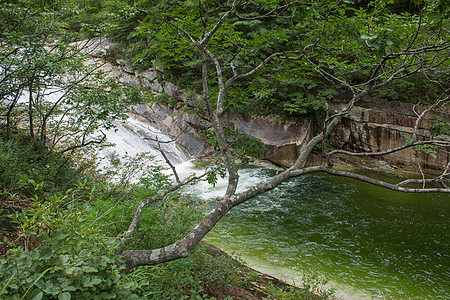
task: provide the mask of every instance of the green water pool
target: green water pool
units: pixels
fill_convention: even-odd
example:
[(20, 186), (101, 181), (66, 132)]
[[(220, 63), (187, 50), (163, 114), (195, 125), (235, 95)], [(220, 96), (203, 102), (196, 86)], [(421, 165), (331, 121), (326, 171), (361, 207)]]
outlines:
[[(252, 266), (298, 282), (304, 274), (315, 274), (326, 276), (331, 285), (356, 299), (450, 299), (450, 231), (449, 227), (450, 207), (450, 196), (439, 194), (408, 194), (391, 191), (356, 181), (323, 174), (314, 174), (287, 182), (274, 190), (253, 199), (233, 209), (208, 235), (205, 240), (231, 253), (235, 253)], [(275, 171), (267, 169), (254, 168), (243, 170), (241, 177), (246, 182), (263, 178)], [(219, 186), (209, 189), (219, 191)]]

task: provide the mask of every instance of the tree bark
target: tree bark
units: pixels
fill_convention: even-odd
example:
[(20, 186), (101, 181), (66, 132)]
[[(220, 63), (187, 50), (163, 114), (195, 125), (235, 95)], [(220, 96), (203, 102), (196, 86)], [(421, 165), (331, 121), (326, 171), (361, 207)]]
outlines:
[(33, 140), (34, 136), (34, 132), (33, 113), (33, 82), (30, 82), (29, 87), (29, 101), (28, 106), (29, 124), (29, 130), (30, 136)]
[[(233, 74), (225, 81), (222, 66), (223, 62), (214, 55), (208, 48), (208, 43), (212, 37), (222, 25), (227, 17), (235, 12), (237, 6), (240, 2), (235, 0), (232, 7), (217, 22), (210, 31), (206, 31), (207, 25), (205, 21), (201, 38), (197, 41), (193, 36), (176, 25), (164, 20), (171, 26), (176, 29), (196, 46), (202, 62), (201, 66), (203, 95), (203, 100), (206, 105), (210, 122), (215, 132), (220, 151), (229, 175), (227, 190), (225, 194), (212, 210), (183, 238), (172, 244), (162, 248), (150, 250), (128, 250), (123, 253), (126, 260), (126, 267), (128, 271), (137, 266), (157, 264), (188, 256), (190, 252), (231, 208), (272, 189), (289, 179), (317, 172), (324, 172), (336, 176), (343, 176), (398, 191), (419, 193), (438, 192), (450, 193), (450, 188), (409, 188), (404, 186), (413, 182), (402, 182), (393, 184), (350, 172), (336, 170), (327, 165), (305, 167), (306, 160), (316, 146), (329, 136), (332, 131), (353, 107), (357, 101), (368, 95), (371, 90), (385, 85), (390, 82), (403, 76), (403, 72), (408, 68), (412, 69), (416, 72), (427, 70), (422, 66), (410, 61), (411, 56), (428, 51), (433, 52), (447, 45), (439, 44), (434, 47), (413, 49), (409, 47), (403, 52), (391, 54), (382, 58), (372, 75), (364, 84), (352, 85), (344, 79), (338, 78), (328, 72), (306, 55), (307, 50), (314, 51), (315, 44), (310, 45), (299, 51), (289, 51), (293, 53), (299, 53), (325, 77), (346, 87), (351, 91), (352, 97), (341, 111), (325, 119), (322, 128), (321, 132), (310, 138), (307, 144), (301, 149), (300, 154), (293, 166), (267, 180), (252, 187), (241, 193), (236, 194), (239, 176), (232, 152), (226, 140), (222, 119), (222, 115), (225, 109), (225, 97), (228, 89), (236, 80), (253, 75), (273, 59), (290, 52), (273, 53), (262, 59), (260, 64), (243, 74), (239, 74), (231, 61), (230, 64)], [(208, 81), (208, 57), (215, 66), (217, 85), (219, 89), (215, 107), (211, 103)], [(383, 67), (386, 61), (403, 55), (408, 58), (403, 61), (394, 69), (385, 71)], [(378, 153), (367, 153), (364, 155), (383, 155), (391, 153), (389, 149)], [(392, 149), (396, 151), (422, 143), (420, 141), (406, 146)], [(431, 182), (442, 181), (447, 174), (446, 172)], [(131, 226), (136, 226), (137, 222), (135, 218)], [(205, 4), (201, 2), (203, 9), (207, 12)], [(329, 156), (339, 152), (324, 153)], [(145, 205), (140, 205), (138, 215)], [(128, 230), (128, 239), (133, 231)], [(439, 145), (449, 146), (447, 142)]]

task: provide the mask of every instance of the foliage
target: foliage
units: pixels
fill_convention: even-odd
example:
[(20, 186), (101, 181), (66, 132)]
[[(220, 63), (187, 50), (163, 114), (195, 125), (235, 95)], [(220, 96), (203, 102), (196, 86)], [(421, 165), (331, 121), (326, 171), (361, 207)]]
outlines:
[[(430, 105), (434, 103), (436, 99), (438, 99), (442, 91), (438, 83), (441, 82), (450, 82), (450, 79), (447, 74), (434, 73), (436, 74), (429, 74), (426, 76), (419, 74), (410, 76), (404, 79), (397, 80), (382, 88), (374, 90), (371, 94), (372, 96), (382, 98), (391, 101), (399, 101), (409, 103), (419, 103), (422, 105)], [(433, 80), (429, 79), (433, 78)]]
[(16, 123), (21, 123), (21, 128), (26, 128), (31, 143), (40, 144), (39, 147), (51, 147), (51, 151), (71, 152), (102, 142), (103, 136), (99, 130), (111, 127), (113, 120), (126, 118), (126, 109), (130, 103), (143, 100), (140, 94), (130, 88), (122, 88), (113, 80), (106, 78), (96, 63), (85, 63), (90, 57), (88, 48), (93, 42), (88, 40), (78, 41), (88, 36), (66, 29), (65, 19), (71, 12), (70, 2), (62, 1), (36, 1), (23, 0), (2, 2), (0, 6), (0, 14), (3, 23), (0, 29), (0, 39), (2, 51), (0, 51), (0, 97), (2, 120), (2, 125), (5, 129), (5, 140), (9, 139)]
[(164, 92), (163, 92), (159, 94), (155, 96), (154, 96), (152, 100), (155, 102), (163, 104), (167, 106), (172, 109), (174, 108), (178, 108), (180, 107), (176, 107), (180, 104), (176, 99), (174, 99)]
[[(233, 150), (234, 155), (239, 158), (246, 160), (250, 157), (253, 158), (259, 158), (263, 157), (264, 153), (265, 147), (259, 139), (252, 136), (238, 129), (233, 130), (229, 128), (225, 128), (225, 136), (228, 142)], [(205, 139), (217, 152), (219, 149), (218, 142), (213, 130), (210, 128), (201, 133), (203, 139)]]
[(311, 275), (305, 275), (302, 279), (303, 284), (301, 288), (292, 287), (286, 288), (277, 288), (272, 285), (269, 289), (269, 291), (275, 298), (269, 297), (269, 299), (316, 299), (318, 300), (335, 299), (335, 292), (333, 289), (329, 290), (324, 288), (325, 284), (327, 283), (326, 279), (316, 274)]
[(55, 153), (48, 154), (48, 150), (44, 148), (36, 148), (27, 137), (20, 134), (6, 141), (0, 135), (0, 186), (12, 191), (19, 191), (26, 196), (31, 197), (35, 191), (38, 185), (43, 192), (49, 192), (55, 190), (60, 190), (77, 181), (79, 172), (81, 172), (87, 163), (79, 162), (78, 166), (71, 161), (67, 155)]
[[(424, 154), (430, 155), (432, 158), (436, 159), (437, 157), (437, 153), (436, 148), (438, 148), (438, 146), (426, 144), (423, 145), (417, 145), (412, 148), (416, 150), (416, 151), (426, 153)], [(415, 141), (411, 138), (407, 136), (404, 136), (405, 140), (410, 143), (414, 142)]]
[[(101, 143), (102, 136), (92, 137), (93, 133), (112, 126), (112, 120), (125, 118), (126, 106), (132, 101), (141, 101), (146, 98), (136, 90), (121, 88), (84, 62), (88, 58), (73, 41), (96, 34), (92, 27), (105, 26), (114, 40), (123, 42), (127, 57), (132, 58), (137, 68), (152, 65), (164, 67), (164, 78), (176, 79), (180, 87), (189, 86), (194, 93), (200, 93), (200, 51), (189, 37), (203, 38), (230, 8), (227, 1), (204, 1), (204, 7), (193, 1), (119, 1), (42, 1), (20, 0), (1, 2), (0, 51), (0, 102), (4, 116), (0, 152), (0, 186), (9, 198), (25, 197), (32, 204), (8, 216), (17, 224), (19, 240), (37, 240), (36, 244), (7, 243), (17, 247), (0, 260), (0, 295), (11, 298), (118, 298), (206, 298), (209, 288), (222, 288), (239, 280), (235, 266), (212, 260), (199, 250), (189, 258), (151, 267), (138, 268), (128, 276), (122, 274), (116, 264), (122, 260), (113, 253), (115, 245), (127, 229), (136, 207), (172, 183), (158, 168), (143, 168), (144, 158), (124, 163), (112, 156), (112, 167), (121, 168), (121, 173), (110, 168), (105, 176), (88, 172), (73, 156), (77, 149)], [(284, 7), (284, 2), (260, 0), (241, 3), (237, 10), (221, 23), (206, 45), (223, 68), (222, 74), (218, 74), (211, 60), (205, 77), (213, 97), (219, 95), (218, 75), (228, 78), (262, 65), (253, 79), (242, 80), (227, 90), (226, 103), (230, 110), (296, 116), (323, 112), (326, 101), (345, 91), (364, 90), (393, 76), (401, 80), (426, 64), (436, 73), (398, 81), (397, 86), (386, 86), (374, 91), (379, 97), (398, 98), (397, 92), (414, 86), (421, 92), (426, 77), (433, 95), (448, 84), (448, 55), (438, 48), (430, 58), (418, 51), (408, 57), (400, 53), (447, 40), (448, 10), (443, 1), (425, 1), (408, 11), (392, 6), (392, 1), (371, 1), (367, 3), (316, 1), (305, 4), (295, 1)], [(203, 215), (192, 199), (173, 192), (165, 201), (151, 203), (146, 209), (127, 249), (154, 249), (178, 241)], [(259, 142), (236, 130), (227, 129), (225, 138), (238, 158), (260, 153)], [(447, 132), (448, 124), (439, 120), (431, 130), (435, 134)], [(204, 134), (213, 146), (219, 147), (211, 130)], [(305, 291), (290, 290), (285, 297), (295, 298)], [(29, 91), (24, 105), (19, 104), (20, 95)], [(433, 149), (422, 146), (415, 148), (433, 155)], [(262, 64), (272, 53), (278, 53), (270, 63)], [(140, 182), (132, 182), (132, 174), (141, 174)], [(166, 95), (161, 95), (159, 101), (172, 102)], [(316, 288), (317, 282), (313, 277), (309, 290)], [(213, 175), (206, 179), (212, 183), (217, 179)], [(56, 94), (55, 102), (46, 98)]]
[[(6, 257), (0, 257), (0, 298), (5, 299), (118, 299), (208, 299), (211, 291), (224, 288), (230, 284), (241, 284), (240, 266), (228, 257), (216, 258), (206, 253), (202, 246), (188, 258), (159, 266), (138, 268), (129, 274), (123, 274), (117, 262), (123, 262), (123, 257), (113, 253), (119, 238), (129, 224), (137, 205), (171, 183), (169, 177), (161, 172), (161, 168), (152, 166), (152, 157), (143, 154), (136, 157), (115, 158), (113, 163), (103, 175), (90, 176), (85, 170), (82, 177), (76, 175), (77, 183), (50, 187), (50, 183), (59, 182), (58, 178), (72, 175), (77, 172), (66, 167), (54, 173), (50, 172), (38, 180), (22, 175), (17, 184), (8, 186), (11, 195), (17, 192), (31, 199), (31, 205), (8, 215), (17, 228), (18, 238), (14, 241), (2, 241), (12, 248)], [(177, 240), (189, 230), (194, 222), (198, 221), (202, 213), (194, 199), (175, 193), (164, 203), (155, 203), (146, 208), (139, 225), (127, 247), (134, 249), (144, 249), (162, 247)], [(37, 174), (43, 172), (54, 157), (46, 156), (48, 160), (35, 167)], [(27, 169), (28, 159), (16, 166), (18, 173), (24, 173), (19, 167)], [(2, 156), (7, 166), (12, 166), (11, 156)], [(12, 145), (10, 141), (1, 145), (5, 148)], [(1, 181), (0, 186), (5, 189), (5, 181)], [(140, 181), (133, 182), (137, 175)]]
[(130, 276), (137, 283), (141, 290), (140, 296), (146, 299), (216, 299), (212, 296), (219, 294), (231, 285), (241, 286), (245, 284), (246, 278), (242, 272), (243, 268), (237, 261), (228, 256), (221, 256), (217, 257), (208, 253), (205, 246), (198, 246), (191, 254), (188, 258), (171, 262), (163, 265), (140, 267), (135, 270)]
[(442, 118), (441, 118), (437, 116), (433, 116), (433, 118), (434, 122), (431, 124), (430, 129), (430, 133), (433, 135), (450, 134), (450, 123), (448, 122), (443, 121)]
[[(231, 75), (230, 61), (241, 74), (259, 64), (268, 54), (288, 50), (301, 50), (302, 54), (287, 54), (285, 59), (275, 59), (252, 78), (241, 80), (228, 90), (227, 101), (230, 109), (239, 113), (291, 115), (320, 114), (324, 112), (324, 102), (346, 91), (345, 87), (331, 83), (332, 77), (343, 78), (352, 84), (364, 83), (377, 68), (377, 63), (383, 56), (426, 42), (428, 32), (433, 34), (432, 41), (445, 40), (445, 31), (440, 30), (447, 21), (448, 9), (439, 1), (426, 1), (416, 4), (407, 5), (391, 1), (339, 2), (318, 1), (308, 4), (295, 2), (269, 17), (260, 17), (277, 8), (276, 1), (254, 1), (239, 5), (236, 13), (228, 18), (210, 41), (210, 49), (223, 63), (225, 77)], [(115, 18), (115, 25), (122, 30), (118, 33), (111, 32), (112, 37), (122, 37), (123, 47), (137, 65), (164, 65), (164, 79), (184, 88), (193, 88), (197, 93), (201, 93), (200, 60), (199, 55), (188, 39), (180, 32), (186, 32), (195, 38), (200, 38), (202, 25), (202, 7), (191, 2), (173, 1), (170, 6), (167, 1), (141, 1), (134, 7), (124, 2), (121, 18)], [(375, 96), (398, 101), (429, 103), (440, 92), (439, 83), (448, 83), (447, 61), (436, 72), (425, 77), (421, 73), (392, 83), (371, 92)], [(225, 3), (204, 2), (208, 15), (206, 28), (210, 30), (224, 11), (230, 8)], [(209, 83), (214, 93), (215, 83), (214, 66), (210, 64)], [(390, 60), (385, 67), (389, 69), (402, 61)], [(327, 71), (327, 75), (317, 73), (317, 65)], [(440, 52), (436, 58), (440, 60), (445, 59)], [(420, 94), (425, 96), (420, 99), (416, 97)], [(308, 55), (309, 61), (303, 56)]]
[(80, 238), (59, 232), (55, 232), (49, 244), (32, 251), (18, 251), (6, 259), (2, 259), (2, 263), (0, 267), (1, 291), (2, 299), (47, 299), (51, 298), (66, 299), (91, 299), (95, 298), (108, 299), (124, 298), (131, 299), (137, 299), (130, 289), (131, 284), (126, 282), (126, 276), (120, 274), (120, 270), (115, 263), (121, 258), (112, 254), (111, 248), (112, 244), (99, 239), (93, 239), (95, 236), (89, 236), (92, 240), (88, 241), (84, 238)]

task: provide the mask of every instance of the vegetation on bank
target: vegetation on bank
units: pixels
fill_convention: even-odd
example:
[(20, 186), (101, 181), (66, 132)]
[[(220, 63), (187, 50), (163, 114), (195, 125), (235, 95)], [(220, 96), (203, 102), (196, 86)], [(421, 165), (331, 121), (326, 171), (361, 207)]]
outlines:
[[(238, 70), (244, 73), (258, 65), (266, 57), (273, 53), (312, 47), (317, 53), (311, 54), (311, 64), (299, 53), (286, 55), (270, 62), (253, 76), (239, 79), (227, 93), (227, 109), (231, 112), (258, 115), (270, 114), (280, 116), (325, 115), (325, 103), (332, 99), (346, 99), (349, 95), (345, 85), (335, 82), (332, 78), (340, 78), (349, 84), (357, 86), (367, 81), (377, 68), (377, 61), (385, 55), (410, 47), (412, 43), (419, 42), (422, 36), (412, 34), (417, 28), (429, 26), (434, 35), (428, 42), (439, 39), (446, 40), (445, 33), (436, 30), (449, 15), (446, 1), (317, 1), (313, 3), (297, 3), (270, 1), (249, 1), (227, 19), (212, 42), (211, 47), (219, 61), (223, 63), (223, 76), (229, 76)], [(202, 6), (194, 1), (158, 1), (144, 0), (139, 2), (123, 0), (119, 1), (95, 1), (95, 13), (108, 27), (107, 35), (116, 45), (110, 56), (112, 60), (126, 58), (137, 70), (152, 67), (163, 67), (159, 80), (170, 82), (193, 93), (202, 94), (201, 64), (202, 60), (187, 38), (172, 38), (173, 30), (199, 35), (202, 22), (213, 24), (222, 16), (214, 12), (227, 5), (225, 1), (205, 1), (203, 5), (214, 7), (203, 21), (202, 16)], [(370, 92), (371, 96), (392, 100), (430, 105), (440, 96), (442, 85), (448, 85), (450, 78), (446, 69), (449, 65), (446, 61), (441, 69), (430, 73), (412, 72)], [(162, 98), (158, 99), (173, 105), (184, 106), (182, 100)], [(215, 65), (209, 62), (209, 78), (215, 78)], [(219, 93), (216, 86), (210, 93)], [(320, 67), (327, 75), (316, 71)]]
[[(123, 273), (123, 256), (114, 253), (121, 235), (127, 228), (139, 203), (170, 183), (170, 179), (157, 167), (152, 167), (152, 158), (145, 155), (121, 161), (114, 157), (107, 173), (99, 174), (93, 166), (93, 161), (69, 158), (63, 154), (48, 153), (48, 148), (36, 149), (31, 141), (18, 134), (6, 140), (5, 131), (0, 132), (0, 163), (1, 215), (0, 298), (7, 299), (218, 299), (243, 293), (252, 286), (252, 282), (258, 281), (258, 276), (231, 257), (208, 251), (208, 247), (201, 245), (187, 258), (155, 266), (140, 267), (127, 274)], [(128, 248), (143, 249), (162, 247), (182, 237), (203, 214), (201, 204), (185, 195), (176, 192), (164, 203), (147, 208)], [(327, 299), (332, 296), (326, 292), (317, 293), (321, 282), (313, 280), (309, 282), (308, 290), (298, 289), (286, 290), (286, 286), (276, 286), (264, 282), (267, 299), (297, 299), (298, 295), (313, 299)], [(132, 182), (127, 178), (139, 171), (145, 174), (138, 182)]]
[[(97, 35), (100, 19), (89, 22), (92, 10), (87, 1), (3, 1), (0, 6), (0, 67), (2, 71), (0, 83), (0, 299), (221, 299), (249, 287), (258, 277), (234, 259), (209, 253), (206, 246), (198, 246), (188, 258), (154, 266), (139, 267), (128, 273), (124, 273), (124, 256), (115, 253), (120, 240), (127, 229), (138, 205), (172, 183), (153, 163), (151, 158), (144, 155), (122, 161), (116, 157), (110, 157), (110, 168), (100, 175), (97, 171), (95, 159), (89, 159), (104, 142), (103, 130), (113, 127), (113, 120), (125, 120), (128, 104), (145, 101), (146, 96), (135, 89), (120, 86), (97, 71), (97, 65), (84, 63), (89, 57), (84, 45), (74, 42)], [(163, 247), (181, 238), (203, 215), (202, 204), (178, 192), (170, 195), (165, 201), (146, 208), (133, 237), (124, 249), (145, 249)], [(315, 294), (318, 282), (313, 282), (308, 290), (293, 289), (291, 293), (276, 287), (267, 290), (267, 297), (276, 297), (277, 293), (284, 293), (287, 297), (300, 294), (319, 299), (328, 297), (326, 292), (319, 296)], [(130, 182), (131, 174), (143, 173), (138, 182)]]

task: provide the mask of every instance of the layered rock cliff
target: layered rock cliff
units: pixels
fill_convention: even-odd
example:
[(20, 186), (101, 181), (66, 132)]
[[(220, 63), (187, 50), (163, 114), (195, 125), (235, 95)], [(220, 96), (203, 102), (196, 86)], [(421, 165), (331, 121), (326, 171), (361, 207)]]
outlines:
[[(355, 152), (378, 152), (404, 145), (408, 138), (412, 138), (418, 115), (426, 108), (407, 103), (397, 102), (391, 102), (379, 99), (367, 99), (358, 102), (356, 106), (349, 114), (335, 129), (331, 138), (331, 142), (334, 147)], [(375, 159), (384, 161), (395, 168), (419, 172), (421, 168), (425, 173), (438, 173), (443, 171), (450, 161), (450, 154), (443, 149), (433, 148), (436, 158), (431, 155), (413, 148), (410, 148)], [(431, 111), (422, 118), (417, 127), (417, 136), (420, 141), (431, 137), (430, 128), (434, 121), (433, 115), (448, 122), (450, 118), (450, 109), (446, 107)], [(332, 106), (337, 109), (344, 104), (336, 102)], [(450, 140), (450, 136), (442, 135), (437, 138)], [(355, 157), (341, 157), (345, 159), (353, 161)]]
[[(412, 134), (416, 125), (417, 116), (424, 108), (401, 102), (390, 102), (378, 99), (367, 99), (357, 103), (356, 107), (343, 120), (334, 131), (329, 142), (335, 148), (353, 151), (381, 151), (403, 145)], [(227, 116), (227, 126), (233, 129), (239, 129), (260, 139), (267, 148), (266, 158), (275, 163), (286, 167), (292, 165), (298, 155), (302, 145), (309, 139), (312, 133), (312, 122), (311, 118), (292, 119), (281, 122), (271, 116), (264, 117), (236, 116)], [(209, 127), (208, 121), (197, 114), (191, 114), (152, 103), (152, 104), (132, 106), (132, 113), (142, 116), (155, 127), (167, 134), (177, 139), (178, 143), (194, 157), (200, 157), (210, 154), (212, 149), (202, 141), (199, 133)], [(450, 154), (439, 148), (434, 149), (437, 158), (423, 152), (410, 148), (399, 152), (370, 160), (352, 157), (340, 156), (341, 159), (356, 165), (364, 163), (376, 167), (380, 166), (375, 162), (382, 162), (394, 168), (400, 168), (411, 171), (423, 171), (427, 173), (439, 173), (449, 164)], [(132, 70), (123, 60), (114, 63), (108, 62), (101, 67), (107, 76), (116, 78), (120, 82), (127, 85), (139, 87), (157, 94), (164, 92), (172, 98), (185, 102), (187, 106), (192, 106), (199, 96), (189, 96), (170, 83), (160, 83), (157, 79), (157, 72), (162, 70), (152, 69), (141, 71)], [(427, 114), (417, 126), (418, 139), (430, 138), (430, 129), (433, 115), (439, 116), (443, 121), (449, 122), (450, 118), (450, 109), (435, 110)], [(111, 46), (105, 39), (94, 43), (88, 51), (96, 57), (92, 60), (103, 58)], [(345, 103), (335, 102), (330, 106), (335, 109), (341, 108)], [(439, 137), (450, 141), (450, 137), (446, 135)], [(313, 164), (320, 160), (309, 161)]]

